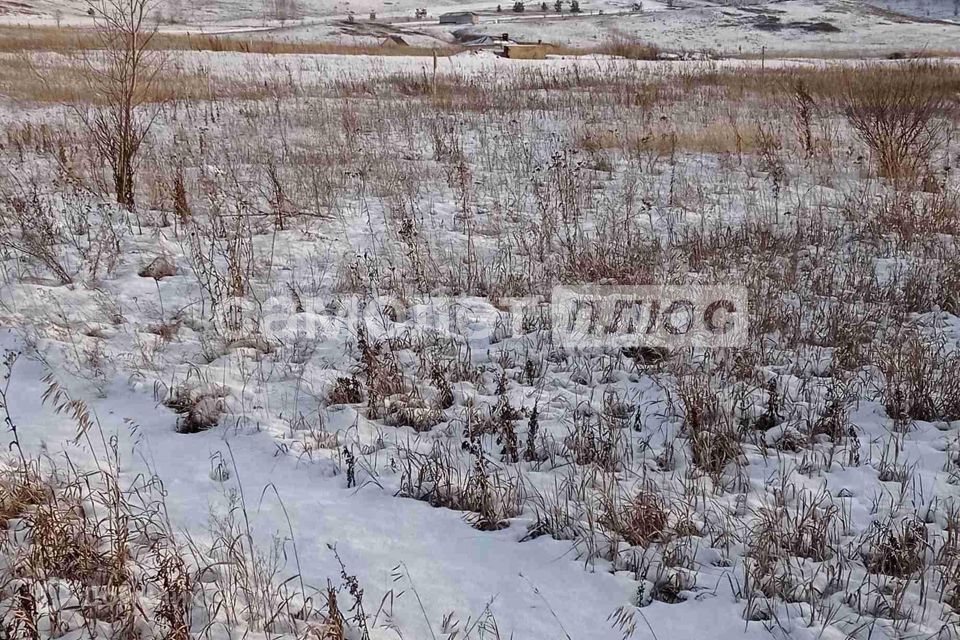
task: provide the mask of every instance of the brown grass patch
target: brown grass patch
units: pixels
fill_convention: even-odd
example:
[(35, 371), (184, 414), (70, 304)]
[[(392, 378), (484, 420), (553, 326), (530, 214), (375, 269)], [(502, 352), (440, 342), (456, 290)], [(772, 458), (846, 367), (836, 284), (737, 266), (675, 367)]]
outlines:
[(690, 128), (671, 130), (659, 127), (646, 132), (630, 131), (623, 133), (612, 131), (588, 131), (581, 133), (578, 146), (587, 151), (594, 152), (613, 149), (619, 149), (629, 153), (652, 153), (663, 156), (667, 156), (675, 152), (722, 154), (734, 154), (755, 152), (760, 146), (760, 136), (755, 125), (741, 125), (731, 122), (715, 122), (696, 129)]
[[(361, 45), (321, 43), (287, 42), (264, 39), (254, 39), (236, 36), (177, 34), (158, 33), (151, 43), (151, 48), (174, 51), (203, 51), (270, 54), (361, 55), (396, 56), (448, 56), (460, 52), (462, 48), (449, 46), (436, 48), (405, 46), (390, 43), (383, 45)], [(60, 52), (95, 49), (101, 44), (92, 29), (79, 28), (27, 27), (6, 26), (0, 28), (0, 53), (32, 51), (55, 51)]]
[(625, 35), (614, 35), (595, 47), (576, 47), (555, 45), (551, 46), (550, 54), (559, 55), (578, 56), (599, 54), (608, 55), (635, 60), (657, 60), (662, 50), (655, 45), (641, 41)]
[[(100, 104), (96, 96), (91, 94), (84, 77), (85, 71), (83, 61), (65, 56), (55, 60), (36, 61), (29, 54), (11, 55), (0, 55), (0, 98), (7, 98), (17, 103), (93, 105)], [(243, 99), (259, 99), (268, 96), (287, 96), (294, 89), (281, 82), (238, 78), (220, 79), (203, 72), (190, 72), (168, 67), (151, 87), (146, 99), (147, 103), (165, 102), (173, 100), (211, 100), (228, 98)]]

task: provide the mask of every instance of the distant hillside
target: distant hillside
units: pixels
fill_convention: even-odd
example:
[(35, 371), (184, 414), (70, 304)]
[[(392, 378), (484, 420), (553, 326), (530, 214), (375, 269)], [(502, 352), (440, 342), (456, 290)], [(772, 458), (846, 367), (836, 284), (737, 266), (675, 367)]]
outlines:
[(870, 0), (869, 4), (885, 9), (921, 18), (956, 20), (960, 22), (960, 0)]
[[(956, 51), (960, 45), (960, 6), (960, 0), (642, 0), (642, 11), (638, 0), (580, 0), (582, 13), (575, 15), (567, 9), (560, 14), (540, 9), (540, 0), (526, 0), (526, 12), (510, 11), (514, 0), (157, 0), (156, 16), (165, 30), (190, 32), (257, 33), (260, 38), (373, 45), (395, 37), (413, 46), (449, 45), (459, 37), (453, 31), (464, 31), (475, 37), (510, 35), (514, 40), (547, 42), (576, 47), (600, 47), (614, 38), (629, 38), (673, 51), (707, 51), (723, 54), (819, 54), (861, 56), (920, 51)], [(91, 25), (87, 0), (0, 0), (0, 23)], [(479, 13), (479, 24), (454, 28), (438, 23), (438, 15), (450, 10), (469, 10)], [(414, 18), (421, 9), (428, 13), (427, 19)], [(562, 0), (569, 9), (570, 0)]]

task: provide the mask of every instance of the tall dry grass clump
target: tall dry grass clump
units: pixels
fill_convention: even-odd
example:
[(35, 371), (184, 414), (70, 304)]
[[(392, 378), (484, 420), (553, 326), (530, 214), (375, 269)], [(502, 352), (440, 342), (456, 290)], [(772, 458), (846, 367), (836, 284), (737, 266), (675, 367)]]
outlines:
[[(209, 530), (200, 542), (174, 529), (167, 516), (166, 489), (156, 475), (130, 473), (116, 440), (107, 438), (85, 401), (71, 396), (50, 374), (42, 402), (76, 423), (76, 442), (83, 442), (96, 461), (89, 470), (66, 454), (34, 453), (20, 443), (18, 424), (11, 415), (10, 383), (18, 354), (7, 352), (0, 361), (0, 421), (11, 438), (7, 448), (14, 454), (0, 460), (0, 637), (30, 640), (66, 637), (169, 640), (208, 639), (253, 634), (295, 639), (369, 637), (368, 622), (360, 602), (363, 592), (355, 576), (348, 575), (341, 561), (340, 585), (329, 582), (323, 591), (304, 585), (293, 538), (263, 546), (255, 532), (236, 464), (218, 467), (218, 482), (237, 477), (237, 490), (227, 492), (227, 510), (211, 509)], [(337, 606), (338, 594), (354, 598), (349, 618)], [(288, 576), (286, 543), (291, 544), (297, 573)]]
[(661, 52), (660, 48), (650, 43), (641, 41), (638, 39), (619, 34), (613, 36), (601, 45), (599, 52), (609, 55), (635, 60), (656, 60)]
[[(249, 38), (242, 35), (184, 34), (158, 32), (149, 42), (149, 49), (161, 51), (205, 51), (276, 55), (285, 54), (334, 55), (357, 55), (443, 57), (462, 52), (462, 48), (449, 45), (434, 47), (405, 46), (389, 41), (383, 44), (363, 44), (320, 42), (304, 42)], [(101, 44), (95, 29), (85, 28), (30, 26), (0, 26), (0, 53), (17, 53), (39, 51), (71, 52), (98, 50)]]

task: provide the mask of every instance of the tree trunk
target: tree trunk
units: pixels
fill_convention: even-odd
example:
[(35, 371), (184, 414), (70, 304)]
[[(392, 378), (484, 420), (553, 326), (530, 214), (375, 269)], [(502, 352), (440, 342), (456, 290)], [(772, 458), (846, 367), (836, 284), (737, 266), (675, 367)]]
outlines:
[(132, 159), (130, 155), (121, 149), (114, 160), (114, 165), (113, 169), (117, 203), (131, 210), (135, 207)]

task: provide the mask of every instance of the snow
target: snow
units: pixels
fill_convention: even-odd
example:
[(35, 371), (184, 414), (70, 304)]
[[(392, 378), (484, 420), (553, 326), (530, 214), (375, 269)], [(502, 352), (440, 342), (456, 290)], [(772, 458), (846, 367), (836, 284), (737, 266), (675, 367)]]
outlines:
[[(407, 591), (394, 606), (393, 622), (410, 638), (431, 638), (448, 613), (463, 621), (479, 615), (489, 606), (503, 637), (620, 639), (607, 620), (637, 589), (632, 577), (584, 567), (566, 543), (543, 537), (519, 544), (523, 529), (515, 526), (499, 532), (479, 532), (464, 522), (462, 514), (409, 499), (400, 499), (373, 484), (348, 490), (333, 464), (304, 461), (278, 451), (273, 435), (257, 427), (242, 429), (230, 423), (186, 438), (172, 429), (176, 416), (152, 399), (147, 385), (132, 385), (120, 374), (90, 406), (105, 437), (116, 438), (124, 462), (122, 479), (155, 475), (162, 479), (172, 523), (195, 537), (203, 535), (211, 512), (226, 506), (225, 492), (242, 486), (255, 515), (255, 529), (266, 545), (274, 534), (289, 538), (285, 523), (288, 516), (305, 583), (319, 588), (340, 571), (327, 545), (335, 545), (350, 571), (357, 574), (371, 602), (378, 603), (390, 590)], [(636, 637), (647, 637), (646, 624), (661, 638), (673, 634), (687, 638), (702, 632), (703, 619), (719, 637), (767, 638), (760, 622), (744, 623), (730, 591), (729, 570), (718, 566), (701, 573), (703, 591), (696, 596), (696, 614), (677, 616), (674, 606), (656, 601), (642, 610), (645, 621)], [(10, 390), (13, 418), (20, 427), (22, 443), (33, 450), (41, 447), (56, 460), (66, 454), (78, 465), (94, 465), (91, 450), (74, 442), (75, 424), (41, 403), (48, 369), (38, 362), (23, 358), (17, 365)], [(221, 460), (240, 473), (221, 483), (211, 477), (212, 462)], [(25, 350), (24, 340), (8, 329), (0, 340), (0, 349)], [(423, 616), (408, 585), (413, 584), (427, 612)], [(406, 579), (396, 582), (398, 565)], [(223, 376), (234, 367), (224, 361)]]
[[(306, 42), (377, 44), (388, 34), (399, 36), (411, 45), (436, 46), (455, 42), (454, 31), (498, 36), (506, 31), (513, 40), (585, 47), (598, 46), (616, 37), (636, 39), (675, 51), (709, 51), (725, 54), (818, 55), (847, 56), (880, 55), (898, 51), (953, 51), (960, 40), (960, 25), (938, 19), (952, 16), (953, 4), (947, 0), (890, 1), (871, 4), (855, 0), (788, 0), (777, 2), (711, 2), (704, 0), (679, 0), (672, 9), (665, 2), (647, 1), (640, 13), (627, 0), (594, 0), (582, 3), (583, 13), (555, 15), (552, 6), (543, 14), (538, 2), (530, 2), (525, 13), (513, 13), (508, 2), (498, 14), (495, 2), (456, 1), (422, 3), (418, 0), (331, 2), (327, 0), (300, 0), (289, 18), (280, 21), (274, 4), (236, 0), (206, 0), (195, 3), (168, 0), (157, 10), (162, 30), (172, 33), (250, 34), (257, 37)], [(86, 14), (87, 4), (78, 0), (33, 0), (30, 11), (0, 12), (0, 24), (55, 24), (90, 26), (92, 21)], [(471, 27), (439, 25), (436, 17), (449, 10), (468, 10), (480, 12), (480, 24)], [(414, 11), (422, 7), (428, 11), (430, 19), (414, 20)], [(824, 23), (831, 26), (831, 32), (807, 27)], [(777, 20), (784, 28), (764, 28)], [(353, 25), (345, 22), (350, 14), (357, 17)], [(372, 11), (378, 19), (367, 20)]]
[[(473, 159), (473, 187), (494, 185), (476, 197), (476, 226), (467, 234), (450, 167), (437, 160), (442, 117), (433, 132), (388, 123), (376, 134), (329, 116), (330, 96), (309, 92), (338, 83), (427, 78), (434, 61), (417, 58), (181, 53), (171, 61), (186, 71), (204, 69), (216, 78), (300, 82), (297, 97), (183, 105), (162, 117), (154, 143), (187, 156), (190, 184), (229, 213), (249, 214), (266, 198), (262, 183), (246, 182), (258, 143), (300, 151), (327, 151), (318, 135), (361, 136), (356, 154), (372, 164), (397, 152), (418, 169), (393, 199), (361, 190), (362, 171), (332, 174), (357, 190), (337, 197), (326, 216), (295, 218), (288, 228), (264, 227), (226, 248), (213, 220), (200, 213), (188, 228), (133, 219), (81, 190), (49, 195), (57, 212), (89, 211), (86, 223), (112, 225), (121, 259), (115, 267), (59, 285), (43, 268), (17, 255), (5, 259), (0, 291), (0, 347), (24, 352), (11, 379), (12, 414), (27, 450), (92, 468), (99, 453), (74, 440), (76, 424), (42, 402), (48, 374), (89, 404), (106, 439), (115, 439), (127, 481), (141, 474), (161, 478), (172, 523), (194, 539), (209, 536), (210, 513), (222, 512), (241, 488), (262, 545), (279, 535), (289, 553), (284, 569), (318, 590), (340, 574), (332, 545), (366, 590), (368, 612), (389, 601), (376, 620), (379, 637), (436, 638), (449, 614), (462, 623), (493, 613), (502, 638), (622, 638), (610, 620), (622, 606), (634, 612), (637, 638), (745, 637), (841, 638), (864, 617), (839, 593), (830, 594), (847, 627), (813, 619), (808, 598), (754, 603), (772, 608), (776, 623), (752, 618), (741, 595), (752, 514), (776, 500), (778, 490), (831, 496), (842, 511), (842, 543), (855, 546), (880, 520), (919, 512), (940, 526), (957, 490), (943, 463), (960, 423), (916, 421), (901, 434), (878, 397), (869, 366), (846, 381), (858, 397), (849, 419), (864, 461), (848, 465), (825, 440), (793, 455), (776, 447), (802, 419), (757, 433), (743, 454), (744, 467), (728, 492), (694, 469), (690, 454), (678, 451), (673, 473), (659, 472), (660, 460), (679, 438), (682, 419), (670, 409), (662, 371), (633, 364), (613, 367), (609, 355), (562, 351), (542, 328), (519, 332), (477, 331), (501, 321), (503, 300), (461, 293), (449, 297), (389, 289), (410, 286), (397, 273), (418, 257), (461, 265), (469, 241), (480, 255), (496, 256), (512, 225), (539, 219), (523, 192), (505, 212), (492, 206), (517, 185)], [(711, 535), (681, 535), (690, 566), (656, 565), (685, 581), (681, 603), (650, 600), (650, 576), (630, 569), (630, 553), (588, 553), (585, 541), (529, 536), (534, 519), (530, 504), (495, 532), (471, 527), (463, 513), (402, 496), (404, 456), (441, 449), (461, 455), (464, 427), (475, 404), (492, 411), (501, 396), (516, 410), (537, 410), (546, 438), (543, 463), (489, 461), (504, 478), (523, 471), (525, 489), (549, 494), (566, 481), (582, 482), (584, 492), (610, 481), (632, 492), (657, 473), (670, 499), (692, 500), (697, 519)], [(673, 165), (652, 161), (643, 196), (658, 203), (636, 217), (649, 237), (670, 237), (683, 225), (743, 224), (751, 206), (769, 205), (765, 173), (754, 162), (736, 166), (731, 154), (683, 154)], [(392, 419), (407, 400), (394, 393), (378, 418), (360, 403), (328, 403), (332, 386), (361, 367), (356, 317), (347, 312), (368, 304), (369, 340), (396, 338), (397, 381), (413, 374), (427, 402), (439, 395), (421, 371), (421, 355), (436, 346), (469, 372), (451, 384), (452, 403), (429, 429), (415, 429), (411, 419)], [(756, 74), (758, 62), (639, 63), (602, 57), (510, 62), (486, 53), (438, 59), (438, 73), (465, 86), (504, 86), (524, 73), (568, 75), (639, 73), (648, 81), (734, 70)], [(561, 152), (560, 138), (582, 132), (583, 122), (555, 120), (546, 110), (501, 117), (480, 113), (452, 128), (466, 154), (478, 153), (481, 126), (503, 152), (529, 150), (541, 171)], [(569, 426), (618, 404), (637, 428), (623, 428), (630, 465), (619, 474), (577, 470), (564, 456)], [(832, 346), (808, 350), (806, 362), (775, 353), (759, 372), (778, 381), (793, 414), (816, 417), (827, 397)], [(786, 202), (810, 206), (842, 192), (877, 188), (849, 161), (831, 167), (827, 185), (792, 156)], [(247, 322), (238, 332), (229, 313), (213, 314), (211, 273), (228, 273), (224, 265), (231, 249), (249, 257), (249, 290), (242, 300), (217, 301)], [(758, 419), (770, 396), (760, 385), (739, 381), (717, 401), (743, 418)], [(727, 48), (736, 41), (706, 8), (662, 11), (691, 28), (687, 44), (698, 30)], [(571, 197), (619, 197), (624, 174), (587, 167), (586, 186)], [(69, 111), (8, 106), (1, 115), (6, 126), (64, 122)], [(911, 629), (932, 637), (941, 618), (956, 625), (956, 614), (911, 592), (909, 602), (924, 610)], [(452, 304), (463, 315), (446, 333), (410, 320), (415, 312)], [(662, 201), (677, 172), (679, 188), (700, 189), (702, 207), (685, 209)], [(180, 434), (175, 399), (183, 397), (212, 429)], [(798, 589), (826, 589), (818, 562), (797, 560)], [(379, 102), (375, 91), (348, 98), (386, 115), (408, 96)], [(18, 170), (26, 177), (49, 178), (54, 169), (30, 153)], [(913, 469), (909, 485), (882, 479), (885, 461)], [(396, 217), (410, 210), (422, 232), (413, 240), (398, 234)], [(887, 286), (898, 261), (879, 257), (869, 266)], [(588, 40), (595, 18), (556, 23)], [(357, 487), (348, 486), (343, 448), (358, 456)], [(792, 48), (798, 43), (770, 35), (748, 45)], [(813, 19), (813, 9), (791, 4), (783, 20)], [(864, 46), (901, 46), (892, 29)], [(526, 360), (544, 369), (537, 383), (524, 382)], [(818, 65), (822, 62), (767, 60), (764, 68)], [(796, 252), (797, 271), (825, 258)], [(880, 617), (876, 633), (896, 637), (892, 621)], [(954, 348), (960, 324), (954, 317), (944, 329)], [(290, 117), (280, 139), (273, 109)], [(647, 125), (653, 131), (670, 118), (658, 110)], [(859, 565), (851, 582), (872, 590)], [(73, 247), (67, 249), (68, 266), (85, 264)], [(837, 133), (838, 154), (855, 143)], [(169, 165), (159, 164), (156, 175), (169, 180)], [(710, 363), (707, 355), (690, 354), (696, 364)], [(37, 56), (41, 63), (55, 64), (59, 56)], [(79, 246), (96, 234), (76, 234)], [(631, 29), (655, 20), (643, 15)], [(224, 215), (218, 225), (244, 217)]]

